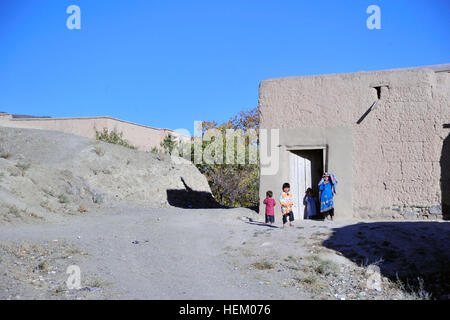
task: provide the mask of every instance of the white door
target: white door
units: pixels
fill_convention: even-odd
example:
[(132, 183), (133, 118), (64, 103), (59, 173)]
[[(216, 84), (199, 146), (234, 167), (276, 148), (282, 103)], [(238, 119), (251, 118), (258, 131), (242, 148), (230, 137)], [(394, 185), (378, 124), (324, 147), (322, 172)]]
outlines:
[(303, 199), (307, 188), (311, 187), (311, 161), (307, 159), (295, 154), (291, 152), (289, 153), (290, 161), (290, 178), (291, 192), (293, 196), (293, 200), (294, 204), (293, 210), (295, 219), (304, 219), (305, 208), (303, 203)]

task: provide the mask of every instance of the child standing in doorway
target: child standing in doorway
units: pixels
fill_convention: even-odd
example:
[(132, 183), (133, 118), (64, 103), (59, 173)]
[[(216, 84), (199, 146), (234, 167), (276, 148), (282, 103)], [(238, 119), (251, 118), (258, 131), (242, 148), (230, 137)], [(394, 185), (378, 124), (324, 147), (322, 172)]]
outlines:
[(293, 205), (292, 194), (288, 191), (290, 191), (290, 184), (288, 183), (284, 183), (282, 187), (283, 192), (281, 193), (280, 198), (280, 202), (283, 218), (283, 227), (284, 229), (287, 224), (287, 220), (289, 219), (289, 224), (292, 228), (294, 226), (293, 222), (294, 220), (293, 209)]
[(316, 204), (316, 198), (314, 197), (312, 188), (308, 188), (306, 191), (306, 194), (304, 198), (304, 204), (306, 208), (306, 219), (311, 219), (315, 216), (317, 215)]
[(265, 218), (266, 224), (274, 224), (275, 219), (274, 218), (274, 207), (276, 204), (275, 200), (272, 198), (273, 194), (273, 192), (269, 190), (269, 191), (266, 192), (266, 200), (265, 198), (263, 202), (265, 205)]

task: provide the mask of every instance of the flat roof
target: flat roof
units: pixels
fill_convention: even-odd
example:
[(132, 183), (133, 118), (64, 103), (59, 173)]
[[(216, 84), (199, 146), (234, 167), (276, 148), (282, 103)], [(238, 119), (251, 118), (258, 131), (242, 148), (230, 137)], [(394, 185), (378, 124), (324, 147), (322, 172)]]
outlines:
[(12, 117), (11, 121), (44, 121), (67, 120), (87, 120), (104, 119), (108, 119), (117, 121), (129, 124), (138, 126), (152, 129), (162, 131), (168, 131), (179, 134), (179, 133), (172, 129), (166, 128), (160, 128), (152, 127), (128, 121), (115, 118), (108, 116), (81, 117), (75, 117), (53, 118), (48, 116), (44, 117), (24, 115), (11, 114), (6, 112), (0, 112), (0, 114), (7, 115), (11, 115)]
[(409, 69), (424, 68), (431, 69), (437, 73), (442, 72), (450, 72), (450, 63), (446, 64), (440, 64), (436, 65), (420, 66), (416, 67), (406, 68), (404, 69)]

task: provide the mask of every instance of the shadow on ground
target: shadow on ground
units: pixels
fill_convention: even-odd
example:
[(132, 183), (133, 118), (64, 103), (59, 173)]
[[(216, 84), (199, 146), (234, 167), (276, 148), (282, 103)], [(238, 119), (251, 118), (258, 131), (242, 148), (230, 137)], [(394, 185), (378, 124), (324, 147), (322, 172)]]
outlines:
[(245, 222), (248, 224), (259, 226), (261, 226), (267, 228), (279, 228), (279, 227), (272, 225), (260, 222), (256, 222), (250, 221), (252, 222)]
[(196, 191), (189, 187), (185, 182), (183, 178), (180, 178), (185, 188), (183, 189), (167, 189), (167, 197), (168, 203), (172, 206), (182, 208), (204, 209), (209, 208), (228, 208), (220, 204), (215, 200), (211, 193), (202, 191)]
[(398, 277), (403, 283), (409, 285), (411, 290), (418, 290), (420, 282), (419, 278), (423, 280), (423, 289), (432, 294), (432, 298), (437, 298), (450, 293), (450, 223), (444, 222), (375, 222), (373, 223), (361, 223), (333, 229), (333, 234), (322, 243), (326, 247), (342, 253), (346, 257), (360, 266), (366, 266), (375, 262), (380, 268), (380, 273), (396, 283)]

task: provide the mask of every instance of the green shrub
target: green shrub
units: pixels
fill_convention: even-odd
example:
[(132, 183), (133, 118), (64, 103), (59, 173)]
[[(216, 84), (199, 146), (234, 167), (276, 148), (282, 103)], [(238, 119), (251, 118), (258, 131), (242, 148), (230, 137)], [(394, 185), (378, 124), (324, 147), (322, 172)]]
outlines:
[(174, 150), (177, 145), (177, 142), (175, 138), (170, 134), (168, 134), (164, 140), (160, 143), (161, 147), (163, 148), (165, 152), (171, 155), (173, 150)]
[(29, 163), (20, 163), (16, 164), (16, 167), (22, 170), (22, 172), (24, 172), (30, 168), (31, 166), (31, 164)]
[(45, 188), (41, 190), (47, 195), (53, 197), (55, 197), (55, 193), (51, 190), (49, 189), (45, 189)]
[[(260, 174), (259, 153), (257, 149), (255, 163), (250, 163), (250, 148), (259, 148), (259, 111), (257, 107), (253, 109), (241, 112), (226, 122), (219, 124), (214, 121), (202, 121), (202, 133), (204, 134), (211, 129), (218, 129), (222, 134), (222, 140), (223, 156), (227, 151), (227, 145), (226, 132), (230, 129), (235, 130), (236, 136), (244, 140), (245, 154), (245, 164), (233, 163), (235, 164), (226, 164), (224, 159), (220, 159), (222, 163), (207, 164), (204, 160), (200, 163), (195, 163), (197, 167), (206, 177), (211, 189), (213, 195), (217, 202), (223, 205), (231, 207), (254, 207), (259, 205), (259, 190)], [(207, 148), (215, 141), (215, 137), (208, 141), (196, 141), (192, 144), (201, 143), (198, 147), (203, 151)], [(233, 145), (229, 148), (234, 152), (234, 157), (236, 160), (238, 153), (238, 147), (237, 140), (234, 139), (230, 141)], [(192, 148), (192, 158), (194, 162), (194, 145)]]
[(68, 197), (66, 197), (68, 196), (64, 194), (60, 194), (58, 197), (59, 202), (62, 203), (68, 203), (69, 201)]
[(109, 132), (107, 128), (103, 128), (103, 129), (104, 130), (100, 131), (95, 130), (97, 140), (109, 143), (123, 146), (132, 149), (136, 149), (136, 147), (130, 144), (127, 140), (123, 139), (123, 132), (117, 132), (115, 129)]

